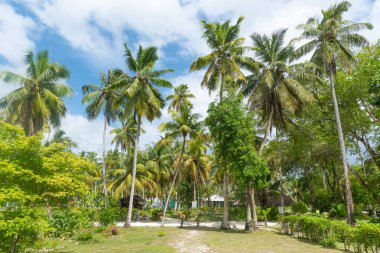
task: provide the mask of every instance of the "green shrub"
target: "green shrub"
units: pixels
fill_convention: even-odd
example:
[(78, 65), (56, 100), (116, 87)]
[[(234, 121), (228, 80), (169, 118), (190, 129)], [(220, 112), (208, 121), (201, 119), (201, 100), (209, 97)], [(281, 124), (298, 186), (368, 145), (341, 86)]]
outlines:
[(301, 215), (292, 215), (288, 216), (280, 217), (281, 231), (284, 233), (291, 234), (318, 242), (326, 246), (331, 247), (333, 241), (343, 243), (346, 249), (350, 248), (352, 245), (356, 252), (378, 252), (380, 245), (380, 225), (371, 223), (359, 222), (356, 227), (352, 227), (346, 224), (345, 221), (335, 220), (330, 220), (322, 217)]
[(67, 210), (61, 210), (54, 212), (51, 221), (50, 219), (50, 224), (51, 226), (54, 230), (54, 234), (57, 236), (72, 236), (73, 233), (75, 229), (79, 227), (79, 222), (77, 214), (74, 213), (69, 210), (65, 209)]
[(76, 237), (75, 238), (78, 242), (83, 243), (87, 243), (93, 240), (94, 232), (92, 230), (86, 229), (85, 230), (81, 230), (76, 233)]
[(322, 246), (332, 248), (336, 248), (337, 244), (336, 246), (336, 242), (334, 238), (325, 238), (321, 240), (320, 243)]
[(341, 204), (335, 204), (335, 203), (331, 205), (331, 208), (329, 214), (330, 217), (335, 218), (344, 219), (347, 215), (347, 210), (345, 205), (340, 203)]
[(161, 229), (158, 233), (158, 237), (162, 237), (166, 236), (166, 232), (162, 230)]
[(116, 221), (116, 219), (115, 210), (114, 210), (110, 208), (108, 209), (102, 209), (99, 213), (99, 221), (101, 225), (106, 226), (107, 226)]
[(294, 202), (291, 207), (292, 212), (295, 213), (303, 214), (308, 212), (309, 211), (306, 205), (306, 204), (301, 201), (299, 202)]

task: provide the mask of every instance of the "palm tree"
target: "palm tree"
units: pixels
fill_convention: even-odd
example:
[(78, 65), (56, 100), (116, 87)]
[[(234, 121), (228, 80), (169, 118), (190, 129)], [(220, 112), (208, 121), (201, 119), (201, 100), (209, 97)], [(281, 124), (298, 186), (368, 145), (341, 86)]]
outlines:
[(292, 44), (284, 45), (284, 37), (286, 33), (286, 29), (282, 29), (273, 33), (270, 37), (255, 33), (251, 35), (256, 63), (256, 67), (250, 70), (254, 73), (248, 77), (248, 85), (244, 88), (243, 92), (249, 99), (249, 104), (252, 109), (259, 109), (263, 122), (267, 122), (265, 128), (265, 133), (258, 152), (261, 157), (264, 147), (271, 132), (273, 125), (277, 128), (283, 128), (286, 122), (286, 117), (290, 114), (299, 113), (302, 109), (304, 102), (310, 100), (310, 96), (298, 80), (311, 79), (315, 79), (314, 75), (301, 71), (300, 64), (290, 65), (291, 61), (294, 56), (294, 48)]
[(161, 116), (161, 109), (165, 106), (165, 101), (157, 88), (172, 88), (172, 84), (161, 76), (166, 73), (173, 72), (171, 69), (155, 70), (153, 69), (154, 65), (158, 59), (156, 47), (150, 47), (143, 49), (141, 45), (138, 50), (136, 58), (133, 57), (131, 52), (126, 43), (124, 43), (126, 61), (129, 71), (133, 73), (133, 76), (125, 75), (120, 80), (119, 85), (123, 90), (121, 94), (122, 102), (126, 101), (124, 104), (124, 115), (136, 115), (137, 119), (137, 130), (134, 145), (135, 145), (134, 150), (133, 169), (130, 196), (129, 207), (125, 227), (129, 227), (131, 222), (133, 205), (133, 198), (136, 173), (137, 157), (137, 153), (141, 128), (141, 121), (143, 117), (147, 118), (150, 123), (153, 119)]
[(182, 165), (183, 161), (182, 159), (185, 151), (186, 141), (187, 137), (195, 138), (199, 134), (199, 130), (203, 127), (203, 122), (198, 121), (200, 117), (200, 115), (196, 113), (192, 113), (192, 107), (186, 107), (182, 108), (181, 112), (172, 111), (171, 113), (172, 121), (163, 123), (159, 126), (159, 130), (166, 133), (166, 138), (174, 138), (182, 140), (182, 145), (179, 156), (175, 161), (175, 170), (174, 177), (169, 190), (163, 214), (162, 225), (163, 226), (165, 222), (165, 217), (172, 190), (173, 190), (179, 171)]
[(356, 32), (365, 29), (372, 29), (372, 25), (368, 23), (356, 23), (343, 19), (343, 15), (351, 5), (347, 0), (333, 5), (326, 10), (322, 10), (322, 19), (314, 18), (309, 18), (306, 24), (300, 24), (297, 28), (303, 31), (298, 40), (310, 40), (296, 51), (299, 56), (305, 55), (312, 52), (311, 61), (325, 68), (325, 70), (330, 82), (332, 99), (333, 103), (337, 129), (341, 155), (344, 171), (346, 193), (347, 209), (347, 222), (352, 225), (355, 223), (354, 214), (354, 208), (346, 158), (346, 151), (339, 110), (335, 90), (335, 78), (338, 64), (346, 65), (355, 61), (351, 48), (354, 47), (363, 47), (369, 44), (367, 39)]
[(191, 94), (187, 85), (188, 84), (182, 84), (174, 88), (174, 94), (167, 96), (166, 100), (168, 101), (172, 100), (168, 108), (168, 110), (175, 109), (177, 112), (183, 107), (191, 106), (191, 103), (189, 99), (195, 98), (196, 97), (192, 94)]
[[(124, 120), (123, 121), (123, 117), (119, 117), (120, 122), (121, 121), (122, 125), (120, 128), (116, 128), (110, 131), (111, 134), (115, 134), (115, 135), (112, 141), (112, 144), (116, 144), (116, 147), (120, 146), (121, 151), (126, 151), (130, 149), (133, 149), (136, 136), (137, 129), (137, 125), (135, 120), (133, 116), (129, 116)], [(144, 129), (139, 130), (143, 133), (145, 133)]]
[(26, 69), (26, 77), (7, 71), (0, 72), (0, 77), (4, 82), (22, 86), (0, 99), (0, 109), (4, 109), (5, 119), (9, 122), (21, 125), (28, 136), (34, 135), (45, 126), (59, 127), (61, 122), (61, 118), (65, 116), (66, 108), (62, 98), (72, 96), (72, 90), (66, 85), (58, 82), (69, 78), (69, 70), (57, 62), (50, 63), (48, 51), (40, 51), (35, 59), (33, 52), (28, 51), (25, 57)]
[(116, 99), (118, 95), (116, 91), (111, 89), (112, 83), (116, 81), (122, 74), (121, 70), (116, 69), (112, 71), (109, 69), (107, 77), (104, 73), (100, 73), (100, 78), (101, 86), (92, 84), (82, 86), (82, 92), (84, 96), (81, 103), (88, 105), (85, 111), (89, 120), (95, 120), (101, 112), (104, 118), (103, 139), (103, 160), (102, 164), (103, 182), (103, 188), (105, 199), (105, 208), (109, 207), (108, 206), (108, 198), (106, 178), (106, 166), (105, 162), (106, 152), (106, 129), (109, 124), (117, 119), (118, 111), (115, 105)]
[[(240, 68), (242, 67), (246, 68), (248, 67), (252, 68), (255, 64), (251, 58), (242, 56), (246, 49), (243, 45), (245, 38), (239, 37), (240, 29), (240, 25), (244, 18), (243, 17), (239, 17), (235, 25), (231, 25), (229, 20), (223, 23), (208, 23), (205, 21), (200, 21), (203, 29), (203, 35), (211, 51), (211, 53), (196, 59), (191, 65), (190, 70), (193, 71), (199, 70), (207, 68), (206, 72), (201, 83), (201, 87), (207, 87), (210, 93), (217, 90), (219, 87), (219, 98), (222, 102), (224, 91), (233, 89), (235, 83), (246, 83), (246, 78)], [(224, 210), (222, 228), (227, 229), (229, 228), (228, 217), (228, 172), (225, 170), (223, 183), (224, 185)]]
[(45, 146), (49, 146), (54, 143), (58, 143), (62, 144), (68, 148), (69, 149), (73, 147), (77, 147), (77, 145), (70, 137), (66, 136), (66, 134), (63, 130), (59, 129), (54, 134), (51, 140), (50, 141), (48, 140), (45, 144)]
[(183, 161), (184, 165), (185, 173), (183, 173), (187, 175), (191, 175), (193, 179), (194, 195), (194, 201), (197, 201), (197, 197), (196, 190), (199, 185), (203, 185), (205, 187), (207, 195), (209, 195), (207, 191), (207, 183), (212, 167), (211, 160), (212, 162), (211, 156), (207, 154), (208, 147), (207, 140), (208, 140), (207, 136), (203, 135), (198, 137), (190, 141), (189, 140), (187, 152), (184, 155)]
[[(109, 171), (108, 175), (111, 180), (109, 187), (110, 191), (113, 188), (116, 199), (122, 197), (125, 192), (126, 196), (132, 193), (128, 192), (131, 189), (133, 173), (133, 152), (124, 155), (120, 153), (121, 158), (112, 159), (117, 161), (113, 168)], [(136, 165), (135, 186), (136, 190), (143, 192), (145, 190), (151, 193), (157, 192), (159, 187), (157, 183), (155, 171), (141, 163)], [(145, 154), (140, 153), (139, 156), (143, 156)]]
[(164, 198), (165, 194), (166, 186), (170, 184), (170, 180), (174, 177), (174, 172), (172, 168), (173, 160), (173, 150), (171, 146), (171, 142), (167, 143), (163, 141), (159, 141), (153, 145), (147, 145), (146, 149), (148, 160), (146, 163), (146, 167), (153, 171), (154, 171), (156, 180), (159, 186), (159, 191), (155, 197), (160, 197)]

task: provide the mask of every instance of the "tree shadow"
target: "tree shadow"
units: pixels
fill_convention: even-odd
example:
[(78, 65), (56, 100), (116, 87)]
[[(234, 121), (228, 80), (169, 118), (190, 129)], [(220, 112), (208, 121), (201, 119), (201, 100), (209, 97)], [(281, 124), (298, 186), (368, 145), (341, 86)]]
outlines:
[(253, 232), (256, 232), (254, 231), (249, 231), (238, 229), (233, 228), (229, 229), (228, 230), (214, 227), (205, 227), (200, 225), (199, 227), (195, 226), (191, 226), (177, 227), (177, 228), (185, 230), (191, 230), (204, 231), (208, 231), (228, 233), (246, 234)]

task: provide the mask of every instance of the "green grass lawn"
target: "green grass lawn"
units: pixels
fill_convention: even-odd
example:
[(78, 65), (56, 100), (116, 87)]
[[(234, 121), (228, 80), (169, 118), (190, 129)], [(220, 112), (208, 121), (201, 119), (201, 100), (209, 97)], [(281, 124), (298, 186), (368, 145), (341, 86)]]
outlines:
[[(315, 252), (342, 252), (342, 249), (329, 249), (313, 243), (288, 236), (278, 234), (272, 231), (261, 231), (249, 233), (234, 231), (224, 232), (214, 229), (203, 228), (199, 229), (193, 228), (176, 228), (137, 227), (128, 229), (120, 228), (121, 234), (116, 236), (105, 237), (101, 234), (96, 234), (95, 238), (97, 242), (82, 244), (69, 240), (60, 243), (60, 249), (52, 251), (56, 253), (72, 253), (79, 252), (83, 253), (108, 252), (166, 252), (178, 252), (182, 253), (189, 252), (253, 252), (261, 253), (290, 252), (294, 253)], [(165, 236), (158, 236), (164, 232)]]

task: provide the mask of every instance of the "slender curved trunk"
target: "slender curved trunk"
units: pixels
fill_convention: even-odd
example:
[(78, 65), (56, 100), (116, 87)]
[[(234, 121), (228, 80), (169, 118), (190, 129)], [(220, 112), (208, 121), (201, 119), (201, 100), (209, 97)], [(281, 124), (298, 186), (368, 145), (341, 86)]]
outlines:
[(347, 213), (347, 223), (351, 225), (355, 225), (354, 210), (354, 206), (352, 196), (350, 181), (349, 176), (348, 165), (346, 161), (346, 157), (345, 150), (346, 152), (342, 128), (341, 123), (339, 110), (335, 90), (334, 77), (334, 73), (331, 65), (329, 68), (329, 76), (331, 88), (331, 92), (333, 103), (337, 129), (338, 134), (339, 142), (341, 157), (343, 165), (345, 182), (346, 193)]
[(274, 111), (273, 112), (273, 107), (271, 107), (266, 128), (266, 131), (261, 144), (258, 153), (261, 158), (261, 156), (262, 154), (266, 143), (271, 131), (272, 123), (273, 119), (273, 115)]
[(137, 158), (139, 142), (140, 131), (141, 125), (141, 116), (138, 115), (137, 124), (137, 130), (135, 140), (134, 154), (133, 161), (133, 167), (132, 174), (131, 187), (129, 203), (127, 217), (124, 227), (130, 227), (131, 223), (132, 214), (133, 208), (133, 202), (135, 183), (136, 176)]
[(102, 167), (103, 183), (103, 187), (105, 204), (105, 208), (108, 208), (108, 195), (107, 191), (106, 174), (106, 166), (105, 162), (106, 152), (106, 138), (107, 120), (105, 116), (104, 118), (104, 122), (103, 139), (103, 160)]
[(177, 168), (175, 172), (173, 180), (170, 188), (168, 194), (165, 204), (164, 212), (163, 213), (161, 226), (163, 227), (165, 224), (165, 222), (166, 212), (169, 204), (171, 193), (173, 189), (179, 172), (180, 166), (184, 152), (186, 143), (186, 136), (183, 136), (183, 141), (181, 153), (178, 161)]

